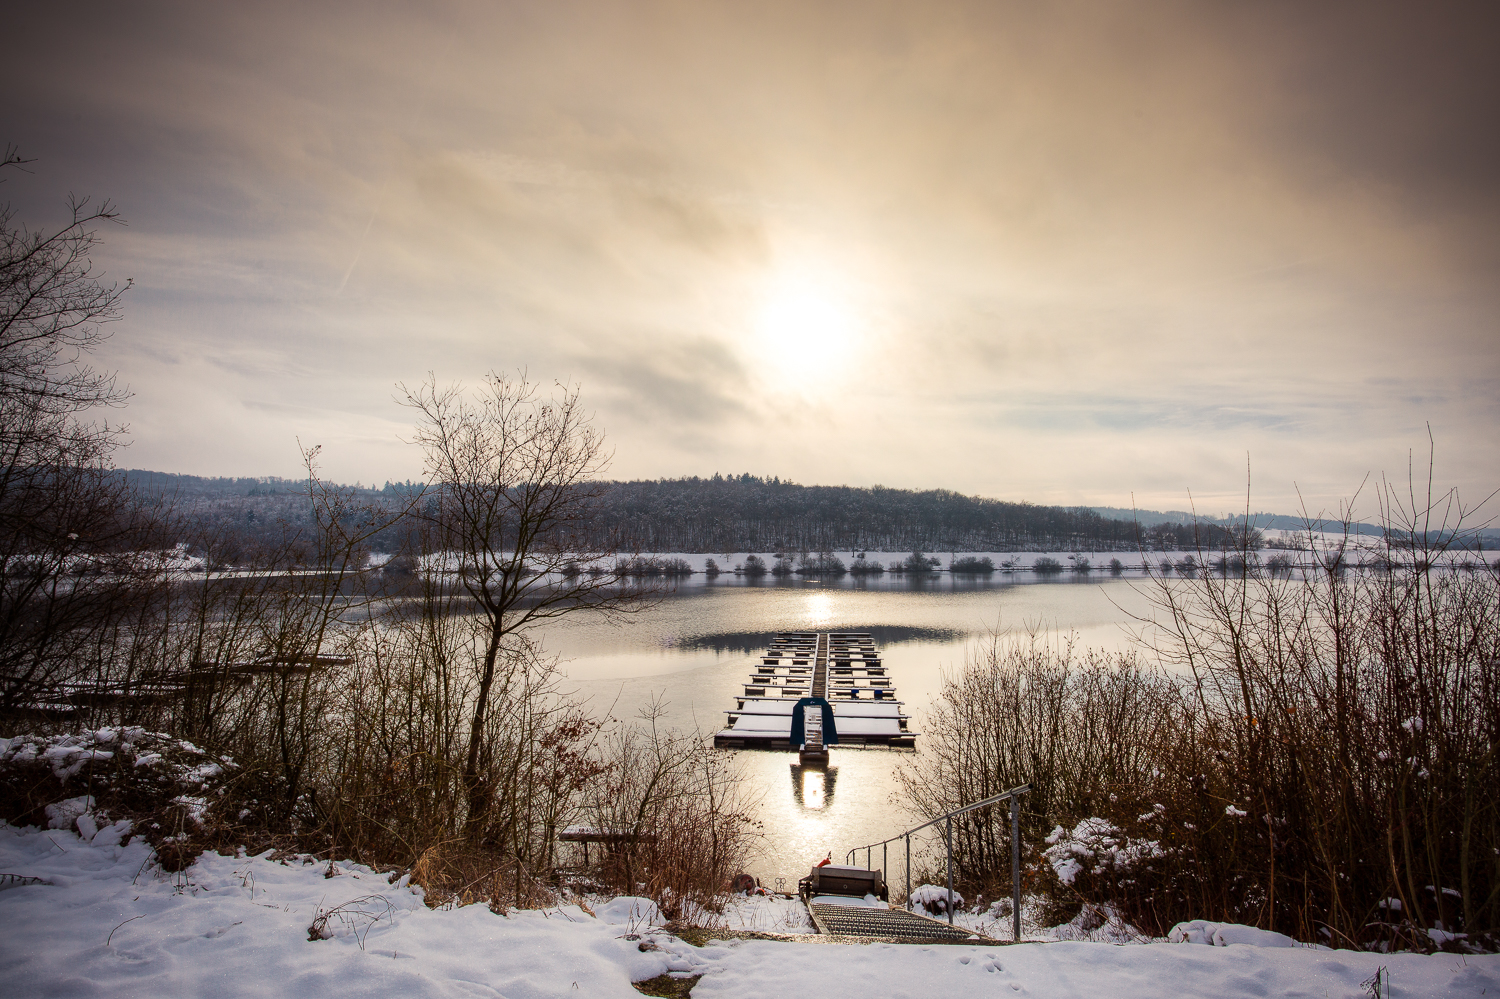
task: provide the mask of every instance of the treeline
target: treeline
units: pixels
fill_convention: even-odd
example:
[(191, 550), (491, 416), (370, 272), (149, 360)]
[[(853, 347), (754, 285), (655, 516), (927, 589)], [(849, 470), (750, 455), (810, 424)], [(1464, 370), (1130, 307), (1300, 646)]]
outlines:
[[(631, 551), (731, 552), (738, 551), (1002, 551), (1219, 549), (1238, 544), (1242, 528), (1214, 523), (1158, 523), (1146, 527), (1129, 520), (1104, 517), (1086, 507), (1058, 507), (974, 497), (947, 490), (907, 490), (884, 487), (806, 486), (772, 477), (715, 475), (711, 477), (601, 482), (579, 487), (592, 494), (589, 516), (578, 527), (581, 545)], [(286, 523), (308, 523), (313, 515), (305, 483), (287, 479), (211, 479), (134, 471), (125, 474), (136, 485), (176, 496), (199, 522), (231, 526), (247, 537), (273, 537)], [(346, 487), (363, 502), (397, 507), (422, 488), (418, 483), (385, 483), (381, 489)], [(370, 540), (377, 550), (397, 552), (410, 530), (410, 523), (396, 522)], [(1250, 531), (1251, 547), (1260, 547), (1260, 532)]]
[(624, 547), (665, 551), (826, 551), (868, 549), (889, 551), (1022, 550), (1135, 547), (1138, 533), (1134, 524), (1105, 518), (1085, 508), (1064, 508), (986, 499), (941, 489), (917, 491), (883, 487), (811, 486), (747, 475), (606, 483), (600, 488), (596, 516), (590, 526), (598, 537), (614, 531)]

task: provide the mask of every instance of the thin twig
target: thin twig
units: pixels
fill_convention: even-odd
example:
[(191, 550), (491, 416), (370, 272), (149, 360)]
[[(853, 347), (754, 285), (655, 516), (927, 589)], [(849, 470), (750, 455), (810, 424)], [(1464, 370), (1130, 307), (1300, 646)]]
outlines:
[(107, 938), (106, 943), (106, 947), (109, 947), (112, 939), (113, 933), (127, 923), (136, 919), (142, 918), (147, 914), (142, 913), (128, 918), (113, 928)]

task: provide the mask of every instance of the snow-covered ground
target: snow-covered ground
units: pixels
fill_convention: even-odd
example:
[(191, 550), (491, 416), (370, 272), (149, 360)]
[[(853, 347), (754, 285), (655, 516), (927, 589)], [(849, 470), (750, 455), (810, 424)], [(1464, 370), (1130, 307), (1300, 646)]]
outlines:
[[(417, 890), (355, 865), (291, 862), (207, 854), (180, 875), (153, 867), (149, 848), (137, 838), (121, 846), (107, 826), (88, 841), (71, 829), (42, 830), (1, 825), (0, 928), (0, 994), (8, 996), (231, 996), (510, 997), (636, 997), (630, 983), (666, 973), (701, 975), (694, 997), (907, 997), (1005, 995), (1048, 997), (1263, 996), (1354, 997), (1369, 994), (1362, 984), (1385, 967), (1391, 997), (1500, 996), (1500, 956), (1378, 955), (1287, 946), (1057, 942), (1010, 946), (849, 946), (740, 939), (697, 948), (651, 928), (657, 916), (649, 901), (628, 899), (498, 915), (479, 905), (446, 911), (426, 909)], [(779, 899), (743, 899), (722, 917), (732, 926), (793, 932), (804, 926), (795, 902)]]
[[(1131, 548), (1110, 550), (1060, 549), (1048, 551), (937, 551), (925, 553), (940, 560), (935, 571), (946, 573), (954, 559), (962, 557), (989, 558), (1000, 576), (1029, 575), (1038, 559), (1048, 558), (1061, 563), (1063, 571), (1109, 573), (1111, 560), (1118, 559), (1124, 572), (1137, 574), (1157, 569), (1164, 558), (1176, 563), (1188, 555), (1211, 561), (1218, 553), (1186, 550), (1150, 551)], [(1262, 563), (1278, 555), (1289, 559), (1293, 565), (1312, 565), (1327, 552), (1346, 550), (1346, 563), (1356, 565), (1371, 562), (1388, 553), (1380, 537), (1273, 530), (1263, 531), (1267, 541), (1293, 543), (1293, 550), (1264, 549), (1256, 553)], [(618, 562), (634, 558), (686, 564), (693, 574), (704, 574), (711, 559), (727, 583), (750, 555), (758, 556), (768, 569), (776, 562), (776, 552), (693, 553), (689, 552), (624, 553), (592, 564), (604, 571), (612, 571)], [(179, 544), (174, 550), (138, 552), (132, 557), (138, 568), (150, 568), (176, 579), (191, 579), (205, 572), (205, 558), (189, 554), (187, 545)], [(1436, 566), (1480, 568), (1495, 562), (1495, 552), (1456, 550), (1431, 554)], [(457, 572), (460, 560), (456, 553), (446, 552), (426, 555), (419, 562), (425, 572)], [(885, 574), (892, 574), (911, 552), (866, 550), (864, 554), (869, 563), (879, 562)], [(257, 576), (266, 570), (219, 566), (216, 577)], [(64, 560), (65, 571), (76, 572), (96, 563), (91, 556), (71, 556)], [(391, 553), (370, 553), (361, 568), (378, 570), (393, 559)], [(833, 552), (846, 566), (855, 567), (858, 549)], [(794, 564), (799, 560), (800, 552), (789, 552)], [(296, 574), (307, 574), (316, 570), (298, 570)]]
[[(1047, 551), (936, 551), (924, 553), (939, 560), (935, 572), (946, 574), (955, 558), (989, 558), (996, 570), (993, 578), (1030, 577), (1039, 559), (1058, 562), (1066, 579), (1077, 570), (1098, 575), (1109, 574), (1111, 561), (1118, 559), (1125, 573), (1159, 572), (1163, 559), (1175, 564), (1191, 555), (1201, 568), (1223, 554), (1209, 549), (1201, 551), (1189, 549), (1164, 551), (1129, 549), (1054, 549)], [(1390, 552), (1379, 537), (1266, 530), (1266, 541), (1296, 544), (1291, 550), (1264, 548), (1255, 553), (1261, 565), (1280, 555), (1294, 566), (1315, 566), (1328, 552), (1345, 551), (1345, 565), (1371, 564)], [(775, 552), (694, 553), (690, 552), (644, 552), (627, 556), (664, 563), (685, 563), (695, 575), (705, 573), (709, 559), (715, 563), (725, 582), (736, 577), (735, 569), (753, 554), (761, 559), (768, 570), (777, 561)], [(1435, 566), (1481, 568), (1495, 561), (1495, 551), (1478, 552), (1456, 549), (1448, 552), (1430, 553)], [(866, 561), (880, 563), (886, 576), (896, 574), (891, 567), (901, 565), (911, 552), (865, 550)], [(454, 571), (459, 563), (455, 556), (430, 556), (425, 568)], [(843, 549), (832, 553), (848, 567), (854, 567), (859, 550)], [(599, 567), (610, 571), (623, 556), (603, 561)], [(794, 565), (799, 562), (801, 552), (788, 552)], [(1398, 552), (1392, 557), (1409, 562), (1411, 558)], [(383, 563), (385, 556), (374, 556), (370, 564)]]

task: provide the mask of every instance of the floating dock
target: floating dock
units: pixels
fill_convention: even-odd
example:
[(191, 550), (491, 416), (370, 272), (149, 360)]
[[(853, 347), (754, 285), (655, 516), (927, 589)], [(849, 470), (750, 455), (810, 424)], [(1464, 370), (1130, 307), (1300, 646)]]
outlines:
[(832, 706), (838, 745), (913, 747), (917, 734), (908, 730), (908, 720), (870, 633), (828, 633), (792, 632), (778, 634), (748, 675), (734, 709), (727, 710), (727, 726), (714, 735), (717, 747), (798, 750), (791, 742), (794, 708), (802, 698), (822, 698)]

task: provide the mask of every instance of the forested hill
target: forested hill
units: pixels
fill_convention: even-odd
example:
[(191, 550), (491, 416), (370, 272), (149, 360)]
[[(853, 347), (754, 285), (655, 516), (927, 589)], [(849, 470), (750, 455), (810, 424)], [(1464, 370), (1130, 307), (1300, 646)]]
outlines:
[[(972, 497), (946, 490), (905, 490), (882, 487), (806, 486), (773, 478), (717, 475), (713, 477), (596, 483), (596, 514), (580, 531), (593, 546), (616, 545), (624, 551), (742, 552), (870, 550), (891, 551), (1130, 550), (1143, 543), (1151, 549), (1220, 545), (1229, 532), (1215, 525), (1194, 526), (1164, 523), (1140, 529), (1130, 520), (1105, 517), (1087, 507), (1068, 508)], [(122, 473), (133, 486), (171, 497), (191, 523), (230, 529), (239, 536), (272, 538), (289, 527), (311, 523), (306, 480), (271, 478), (210, 478), (133, 470)], [(422, 487), (417, 483), (386, 483), (382, 488), (350, 487), (358, 504), (394, 505)], [(395, 551), (405, 533), (399, 525), (372, 539), (375, 545)]]
[(686, 551), (690, 552), (867, 549), (889, 551), (973, 551), (1134, 548), (1138, 541), (1136, 525), (1123, 520), (1107, 519), (1089, 509), (1045, 506), (972, 497), (946, 490), (913, 491), (882, 487), (808, 486), (747, 475), (716, 477), (601, 483), (599, 514), (590, 531), (601, 540), (605, 532), (616, 530), (622, 547), (650, 551)]

